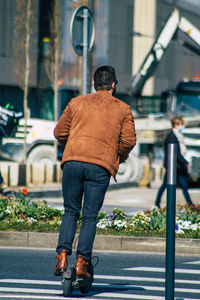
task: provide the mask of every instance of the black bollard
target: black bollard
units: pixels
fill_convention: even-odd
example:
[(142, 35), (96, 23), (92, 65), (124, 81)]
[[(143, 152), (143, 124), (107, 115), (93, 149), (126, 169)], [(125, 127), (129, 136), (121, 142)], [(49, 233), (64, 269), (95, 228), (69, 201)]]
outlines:
[(167, 170), (167, 209), (166, 244), (166, 250), (165, 273), (165, 300), (174, 300), (174, 291), (175, 259), (175, 228), (176, 206), (176, 180), (177, 158), (177, 144), (168, 144)]
[(26, 183), (27, 169), (26, 164), (22, 163), (19, 164), (19, 169), (18, 182), (18, 186), (22, 186), (27, 184)]

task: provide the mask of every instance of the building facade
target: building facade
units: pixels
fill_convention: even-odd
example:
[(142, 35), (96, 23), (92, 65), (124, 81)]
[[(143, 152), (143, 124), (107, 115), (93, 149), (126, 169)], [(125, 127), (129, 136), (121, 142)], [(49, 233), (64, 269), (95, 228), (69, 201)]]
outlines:
[[(190, 1), (150, 0), (85, 0), (80, 1), (66, 0), (60, 0), (62, 24), (61, 29), (61, 53), (62, 61), (59, 78), (60, 88), (60, 103), (59, 114), (71, 98), (81, 92), (82, 76), (82, 57), (76, 55), (72, 47), (70, 39), (70, 23), (73, 12), (79, 5), (87, 5), (93, 14), (95, 26), (95, 41), (92, 49), (89, 54), (88, 71), (88, 91), (92, 91), (92, 75), (95, 68), (105, 64), (113, 65), (116, 69), (119, 81), (118, 90), (119, 97), (128, 93), (132, 77), (136, 74), (144, 58), (148, 52), (163, 24), (175, 5), (180, 9), (180, 14), (184, 16), (198, 28), (200, 28), (199, 10), (196, 9), (194, 0), (188, 5)], [(28, 105), (30, 110), (30, 116), (47, 119), (53, 119), (53, 95), (51, 84), (48, 80), (44, 65), (45, 58), (48, 53), (48, 42), (50, 38), (50, 14), (54, 1), (37, 0), (35, 6), (35, 27), (32, 42), (31, 60), (32, 64)], [(23, 93), (19, 86), (14, 70), (16, 62), (14, 58), (15, 19), (17, 15), (17, 0), (0, 0), (0, 69), (4, 70), (0, 74), (0, 105), (4, 106), (9, 102), (19, 109), (23, 111)], [(183, 48), (178, 42), (179, 38), (186, 38), (179, 35), (169, 46), (153, 77), (145, 85), (143, 93), (147, 95), (160, 94), (164, 89), (174, 88), (179, 81), (186, 77), (191, 78), (199, 74), (199, 56)], [(140, 36), (133, 35), (139, 31)]]

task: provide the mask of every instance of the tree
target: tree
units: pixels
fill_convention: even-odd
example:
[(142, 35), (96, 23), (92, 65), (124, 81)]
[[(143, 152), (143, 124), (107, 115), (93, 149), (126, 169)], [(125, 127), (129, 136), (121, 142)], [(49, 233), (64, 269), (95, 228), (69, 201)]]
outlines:
[(27, 129), (28, 107), (28, 94), (30, 82), (31, 63), (31, 59), (33, 56), (32, 49), (31, 45), (32, 45), (34, 39), (32, 39), (35, 33), (35, 15), (34, 17), (35, 12), (36, 0), (17, 0), (17, 15), (15, 19), (14, 45), (15, 67), (15, 74), (16, 80), (18, 84), (24, 93), (23, 97), (24, 115), (24, 163), (27, 164)]
[[(60, 43), (61, 37), (61, 19), (62, 21), (61, 14), (59, 4), (59, 0), (54, 0), (54, 4), (52, 9), (52, 13), (50, 19), (50, 41), (49, 54), (47, 58), (46, 59), (45, 65), (46, 71), (50, 81), (51, 81), (54, 93), (54, 121), (57, 122), (58, 116), (58, 101), (59, 75), (61, 63), (61, 41)], [(54, 159), (56, 162), (57, 158), (57, 142), (58, 141), (54, 140)]]

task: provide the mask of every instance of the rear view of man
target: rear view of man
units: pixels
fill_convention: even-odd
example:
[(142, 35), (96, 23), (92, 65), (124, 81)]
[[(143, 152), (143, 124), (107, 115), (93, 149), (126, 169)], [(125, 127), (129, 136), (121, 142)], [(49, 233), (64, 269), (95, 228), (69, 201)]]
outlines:
[[(88, 271), (88, 265), (91, 259), (93, 244), (96, 232), (97, 217), (103, 203), (105, 194), (109, 185), (111, 174), (115, 179), (119, 164), (127, 159), (130, 152), (136, 144), (136, 136), (133, 116), (130, 107), (113, 96), (116, 90), (117, 80), (114, 68), (110, 66), (102, 66), (95, 71), (94, 80), (95, 93), (79, 96), (72, 99), (64, 111), (54, 130), (54, 134), (56, 138), (64, 148), (61, 167), (63, 171), (62, 184), (65, 211), (60, 229), (58, 244), (56, 250), (58, 254), (56, 267), (54, 271), (54, 276), (60, 276), (67, 269), (67, 256), (72, 254), (72, 245), (74, 238), (76, 229), (76, 225), (82, 206), (82, 221), (77, 250), (76, 275), (85, 278), (91, 277)], [(84, 195), (83, 208), (82, 205), (82, 199)]]

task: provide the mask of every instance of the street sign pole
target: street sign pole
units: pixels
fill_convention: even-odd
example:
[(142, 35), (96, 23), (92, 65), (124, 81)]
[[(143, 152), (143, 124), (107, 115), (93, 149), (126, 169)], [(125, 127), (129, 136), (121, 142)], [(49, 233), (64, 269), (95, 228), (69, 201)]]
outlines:
[(82, 93), (83, 95), (87, 94), (87, 71), (88, 53), (88, 11), (89, 10), (85, 9), (83, 11), (83, 57), (82, 70), (83, 88)]
[(82, 94), (87, 94), (87, 73), (88, 53), (91, 49), (93, 45), (94, 41), (95, 33), (94, 23), (92, 15), (88, 7), (86, 6), (79, 6), (75, 11), (72, 16), (70, 24), (70, 34), (72, 46), (77, 55), (82, 56)]
[(174, 277), (175, 271), (174, 273), (175, 265), (175, 227), (176, 205), (176, 177), (177, 155), (177, 144), (168, 144), (167, 170), (167, 215), (166, 238), (166, 262), (165, 266), (166, 270), (165, 275), (165, 300), (174, 300)]

